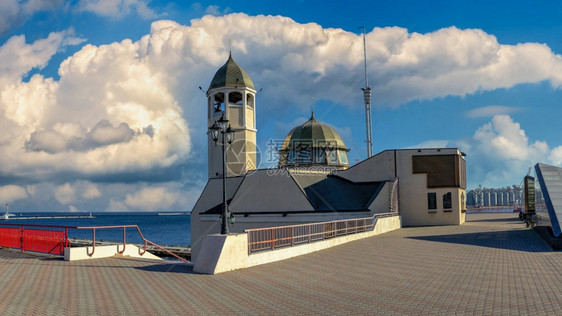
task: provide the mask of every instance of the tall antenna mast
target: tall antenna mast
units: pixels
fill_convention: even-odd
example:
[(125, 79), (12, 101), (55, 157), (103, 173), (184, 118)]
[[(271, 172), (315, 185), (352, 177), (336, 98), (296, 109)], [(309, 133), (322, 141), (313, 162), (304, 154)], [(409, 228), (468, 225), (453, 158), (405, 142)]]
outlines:
[(367, 158), (373, 157), (372, 134), (371, 107), (371, 89), (368, 84), (367, 68), (366, 55), (365, 26), (359, 28), (363, 30), (363, 42), (364, 54), (365, 88), (362, 88), (364, 99), (365, 106), (366, 124), (366, 139), (365, 141), (367, 145)]

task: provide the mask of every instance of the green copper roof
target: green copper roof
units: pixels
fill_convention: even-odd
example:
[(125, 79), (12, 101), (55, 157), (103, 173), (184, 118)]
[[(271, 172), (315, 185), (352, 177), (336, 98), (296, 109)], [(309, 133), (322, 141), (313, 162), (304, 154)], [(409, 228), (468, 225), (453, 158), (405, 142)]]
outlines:
[(210, 85), (209, 89), (211, 89), (228, 86), (247, 87), (255, 90), (254, 85), (252, 80), (246, 71), (236, 63), (230, 54), (228, 59), (226, 63), (220, 68), (218, 70), (214, 76)]
[(348, 150), (340, 135), (329, 125), (316, 120), (313, 113), (312, 114), (310, 120), (301, 125), (296, 127), (291, 130), (285, 139), (283, 144), (281, 150), (293, 150), (306, 149), (311, 147), (314, 148), (324, 148), (328, 147), (334, 149), (342, 149), (348, 151)]

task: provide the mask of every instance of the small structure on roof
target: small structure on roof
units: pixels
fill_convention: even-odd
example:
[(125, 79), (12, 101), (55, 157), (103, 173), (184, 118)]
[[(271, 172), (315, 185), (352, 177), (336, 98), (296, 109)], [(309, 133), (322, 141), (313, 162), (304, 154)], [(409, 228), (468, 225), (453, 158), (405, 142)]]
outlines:
[(279, 152), (279, 167), (299, 167), (324, 166), (335, 169), (344, 169), (349, 166), (347, 154), (349, 151), (341, 137), (334, 128), (327, 124), (319, 121), (314, 116), (314, 112), (312, 112), (311, 117), (307, 122), (292, 129), (285, 139)]

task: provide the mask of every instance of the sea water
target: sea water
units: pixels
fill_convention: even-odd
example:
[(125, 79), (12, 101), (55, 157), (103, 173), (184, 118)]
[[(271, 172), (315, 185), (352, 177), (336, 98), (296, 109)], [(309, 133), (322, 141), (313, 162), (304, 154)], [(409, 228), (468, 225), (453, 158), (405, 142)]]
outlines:
[[(191, 242), (190, 239), (190, 217), (188, 213), (168, 213), (146, 212), (104, 212), (92, 213), (92, 218), (82, 218), (90, 216), (90, 213), (71, 213), (53, 212), (51, 213), (17, 213), (8, 220), (0, 220), (0, 225), (5, 224), (25, 224), (83, 227), (100, 226), (137, 225), (145, 238), (159, 245), (182, 246), (189, 246)], [(123, 238), (123, 229), (96, 229), (96, 241), (113, 241), (122, 242)], [(68, 229), (69, 238), (87, 239), (92, 240), (92, 229)], [(126, 228), (126, 235), (127, 242), (136, 243), (141, 243), (142, 241), (139, 234), (135, 228)], [(18, 219), (18, 217), (47, 217), (38, 219)], [(26, 229), (42, 229), (37, 227), (26, 227)], [(49, 217), (69, 217), (67, 218), (47, 218)]]

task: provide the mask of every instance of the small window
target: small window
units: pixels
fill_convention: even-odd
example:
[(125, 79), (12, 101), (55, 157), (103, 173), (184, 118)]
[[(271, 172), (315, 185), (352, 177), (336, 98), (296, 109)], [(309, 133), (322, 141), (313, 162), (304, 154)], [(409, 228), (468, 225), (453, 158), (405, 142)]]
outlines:
[(247, 94), (246, 99), (246, 103), (248, 107), (253, 108), (254, 108), (254, 99), (252, 95), (251, 94)]
[(224, 93), (218, 93), (214, 95), (214, 108), (215, 112), (220, 112), (224, 111), (225, 107), (224, 106)]
[(243, 101), (242, 94), (239, 92), (232, 92), (230, 93), (229, 94), (229, 100), (228, 100), (230, 104), (241, 105), (239, 106), (243, 105)]
[(451, 209), (452, 207), (452, 196), (451, 192), (449, 192), (443, 195), (443, 208), (446, 209)]
[(328, 162), (328, 164), (333, 165), (337, 165), (338, 163), (338, 161), (337, 150), (328, 150), (326, 151)]
[(319, 164), (326, 164), (326, 155), (324, 150), (322, 149), (315, 149), (314, 152), (314, 163)]
[(428, 209), (432, 210), (437, 209), (436, 194), (437, 193), (431, 192), (433, 193), (428, 193)]
[(341, 164), (348, 164), (347, 154), (346, 151), (342, 150), (337, 151), (339, 152), (339, 156)]

